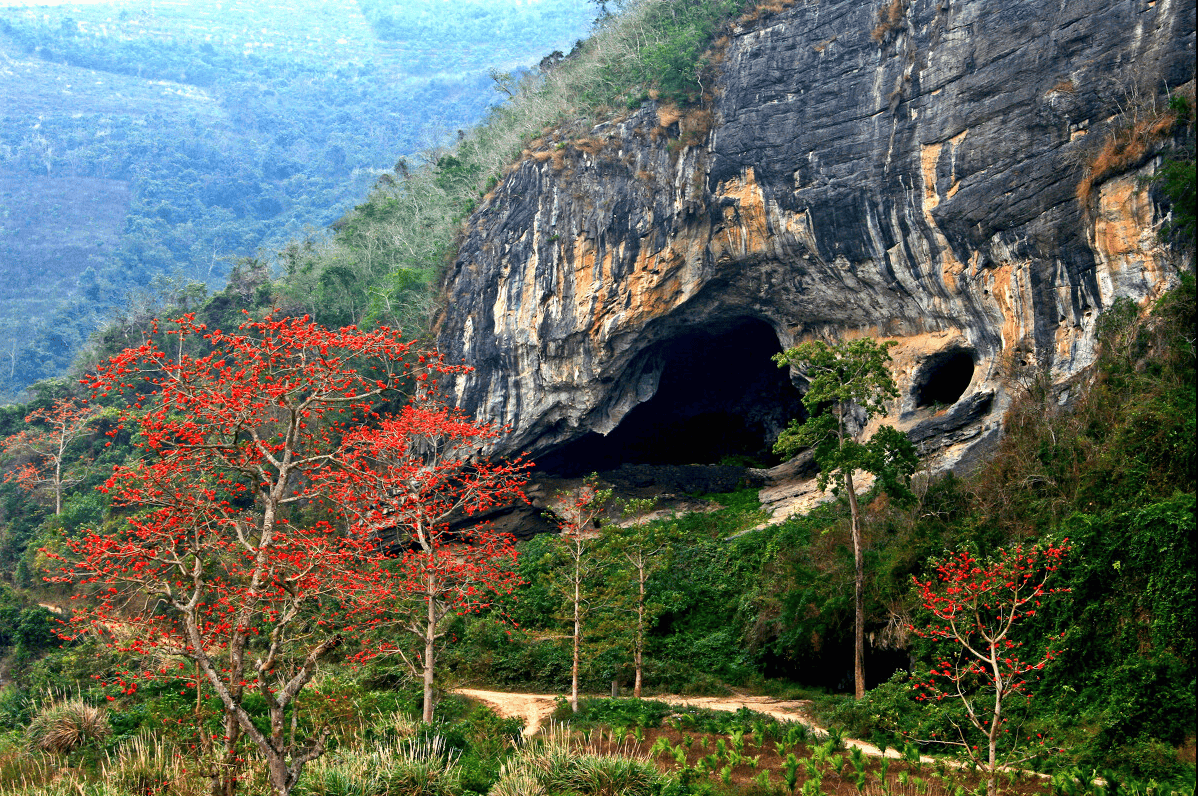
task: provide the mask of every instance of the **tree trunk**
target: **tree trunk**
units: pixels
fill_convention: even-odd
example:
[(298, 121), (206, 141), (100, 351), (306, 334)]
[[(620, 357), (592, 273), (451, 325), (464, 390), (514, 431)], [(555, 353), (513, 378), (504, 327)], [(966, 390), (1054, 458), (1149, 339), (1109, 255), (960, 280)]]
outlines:
[(634, 686), (634, 697), (640, 700), (642, 691), (643, 667), (644, 624), (645, 582), (646, 578), (643, 568), (638, 571), (638, 584), (637, 625), (634, 652), (635, 681)]
[(434, 595), (434, 583), (430, 574), (428, 597), (428, 606), (423, 667), (424, 695), (423, 713), (422, 718), (425, 723), (432, 723), (434, 711), (434, 695), (433, 691), (435, 664), (435, 647), (437, 619), (436, 614), (436, 601)]
[(1001, 725), (1004, 684), (998, 660), (998, 653), (995, 642), (991, 642), (989, 646), (989, 661), (994, 676), (995, 698), (993, 712), (988, 731), (988, 761), (987, 796), (997, 796), (997, 735)]
[(62, 493), (63, 489), (62, 484), (62, 454), (61, 451), (55, 462), (54, 491), (55, 489), (55, 516), (61, 516), (62, 512)]
[(572, 663), (571, 704), (572, 712), (577, 713), (579, 709), (579, 675), (581, 628), (581, 618), (580, 614), (581, 602), (580, 583), (581, 575), (580, 562), (576, 557), (574, 581), (574, 622)]
[(860, 521), (860, 512), (855, 491), (851, 470), (845, 469), (844, 482), (850, 504), (851, 522), (851, 534), (854, 552), (855, 576), (854, 677), (856, 699), (863, 699), (865, 691), (864, 655), (864, 581), (862, 539)]
[(214, 773), (214, 785), (213, 792), (219, 796), (235, 796), (237, 790), (239, 770), (240, 766), (237, 753), (237, 746), (241, 732), (241, 727), (235, 714), (231, 711), (226, 711), (224, 719), (224, 726), (225, 734), (223, 759)]
[(291, 775), (283, 755), (280, 753), (267, 756), (268, 773), (275, 796), (288, 796), (293, 784)]
[(203, 686), (202, 675), (199, 663), (195, 661), (195, 679), (196, 695), (195, 714), (194, 719), (197, 730), (200, 753), (209, 767), (209, 775), (212, 779), (210, 791), (213, 796), (219, 796), (220, 787), (219, 781), (215, 776), (217, 765), (212, 736), (204, 726), (203, 703)]

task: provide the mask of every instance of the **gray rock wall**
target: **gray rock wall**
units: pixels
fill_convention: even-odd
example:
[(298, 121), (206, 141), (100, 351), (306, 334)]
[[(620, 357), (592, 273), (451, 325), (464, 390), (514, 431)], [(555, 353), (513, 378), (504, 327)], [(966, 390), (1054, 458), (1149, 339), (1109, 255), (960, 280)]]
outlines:
[[(1154, 235), (1160, 218), (1142, 184), (1157, 162), (1148, 156), (1130, 172), (1101, 182), (1084, 208), (1075, 194), (1088, 158), (1108, 132), (1127, 122), (1126, 110), (1193, 79), (1194, 4), (1177, 0), (912, 0), (898, 25), (873, 37), (879, 6), (854, 0), (815, 0), (738, 26), (723, 52), (710, 115), (648, 106), (563, 148), (532, 152), (474, 215), (448, 280), (437, 344), (451, 361), (464, 359), (476, 369), (450, 386), (463, 408), (512, 427), (503, 448), (541, 453), (593, 431), (607, 433), (655, 391), (662, 364), (645, 353), (693, 329), (715, 331), (749, 317), (769, 323), (783, 348), (811, 336), (877, 335), (897, 340), (896, 372), (903, 394), (889, 420), (908, 430), (941, 466), (950, 466), (995, 434), (1009, 397), (1003, 376), (1010, 361), (1046, 368), (1062, 384), (1093, 363), (1096, 316), (1119, 295), (1146, 302), (1171, 283), (1174, 266)], [(917, 394), (936, 363), (955, 350), (974, 358), (973, 379), (953, 407), (918, 407)]]

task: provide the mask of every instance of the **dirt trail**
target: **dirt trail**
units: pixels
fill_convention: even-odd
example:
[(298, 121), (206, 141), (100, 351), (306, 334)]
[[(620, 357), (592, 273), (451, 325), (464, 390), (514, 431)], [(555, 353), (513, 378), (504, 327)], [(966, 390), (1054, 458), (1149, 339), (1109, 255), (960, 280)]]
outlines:
[[(820, 736), (827, 731), (815, 723), (810, 714), (811, 701), (807, 700), (786, 700), (763, 696), (740, 695), (728, 697), (692, 697), (677, 695), (656, 695), (648, 698), (672, 705), (697, 707), (707, 709), (734, 712), (743, 707), (783, 721), (800, 721)], [(514, 693), (473, 689), (457, 689), (457, 693), (480, 700), (494, 706), (498, 713), (505, 717), (519, 716), (525, 720), (525, 737), (535, 735), (546, 722), (556, 706), (556, 696), (551, 694)], [(873, 745), (853, 739), (845, 739), (845, 745), (861, 748), (866, 755), (881, 756), (883, 752)], [(884, 755), (898, 759), (898, 752), (889, 748)], [(932, 758), (924, 758), (925, 762), (932, 762)]]
[[(739, 695), (728, 697), (692, 697), (677, 695), (657, 695), (646, 698), (679, 706), (692, 706), (707, 709), (734, 712), (743, 707), (782, 721), (801, 721), (817, 736), (827, 735), (826, 728), (815, 723), (810, 712), (811, 700), (786, 700), (763, 696)], [(486, 702), (494, 707), (500, 715), (506, 717), (519, 716), (525, 720), (524, 737), (534, 736), (548, 720), (556, 706), (557, 695), (502, 692), (474, 689), (456, 689), (456, 693)], [(902, 756), (894, 749), (882, 750), (872, 744), (855, 739), (844, 738), (844, 746), (860, 748), (865, 755), (898, 759)], [(955, 761), (940, 761), (928, 756), (921, 756), (920, 761), (926, 764), (944, 762), (951, 767), (965, 768), (965, 764)], [(1049, 775), (1027, 771), (1043, 779)]]
[(485, 702), (494, 707), (502, 717), (519, 717), (525, 720), (524, 737), (534, 736), (556, 707), (556, 695), (500, 692), (465, 688), (454, 689), (456, 693)]

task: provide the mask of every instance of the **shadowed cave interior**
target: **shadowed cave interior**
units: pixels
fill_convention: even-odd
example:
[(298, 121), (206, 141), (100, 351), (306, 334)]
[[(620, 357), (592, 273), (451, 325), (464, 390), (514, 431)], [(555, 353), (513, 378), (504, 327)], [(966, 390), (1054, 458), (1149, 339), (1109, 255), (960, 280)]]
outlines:
[(552, 475), (575, 477), (628, 464), (674, 465), (731, 463), (770, 466), (780, 461), (770, 448), (790, 419), (802, 416), (801, 392), (790, 382), (788, 369), (780, 368), (771, 358), (782, 350), (773, 329), (764, 321), (744, 317), (720, 325), (686, 329), (668, 340), (650, 347), (629, 366), (632, 376), (657, 370), (662, 374), (654, 397), (633, 408), (607, 436), (593, 432), (538, 457), (539, 470)]
[(973, 352), (965, 349), (952, 349), (931, 355), (923, 362), (912, 386), (917, 408), (952, 405), (965, 393), (973, 377), (975, 362)]

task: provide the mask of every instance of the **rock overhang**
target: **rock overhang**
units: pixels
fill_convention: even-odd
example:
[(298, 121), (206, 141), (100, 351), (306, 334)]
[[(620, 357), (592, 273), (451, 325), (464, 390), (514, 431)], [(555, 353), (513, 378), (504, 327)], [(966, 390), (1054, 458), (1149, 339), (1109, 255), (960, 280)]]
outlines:
[[(787, 8), (763, 28), (738, 30), (723, 53), (723, 73), (713, 101), (715, 124), (701, 146), (672, 146), (660, 123), (668, 114), (653, 105), (591, 132), (596, 145), (566, 148), (559, 161), (530, 158), (519, 165), (474, 217), (446, 286), (448, 301), (438, 341), (443, 351), (476, 367), (452, 386), (461, 406), (512, 428), (499, 452), (547, 453), (589, 435), (609, 435), (657, 394), (663, 368), (645, 364), (680, 337), (751, 320), (772, 330), (781, 349), (807, 339), (869, 335), (896, 340), (893, 369), (901, 391), (888, 420), (909, 432), (937, 468), (959, 465), (993, 442), (1012, 394), (1005, 381), (1013, 366), (1041, 368), (1059, 385), (1077, 377), (1093, 362), (1097, 314), (1119, 296), (1147, 302), (1171, 283), (1170, 260), (1155, 238), (1153, 205), (1141, 182), (1153, 166), (1102, 182), (1089, 206), (1080, 205), (1074, 191), (1091, 136), (1115, 124), (1122, 98), (1110, 82), (1112, 63), (1157, 87), (1191, 79), (1194, 10), (1186, 5), (1081, 2), (1064, 16), (1021, 0), (912, 3), (900, 33), (880, 46), (869, 37), (875, 8), (846, 0)], [(1128, 21), (1156, 36), (1134, 35)]]

